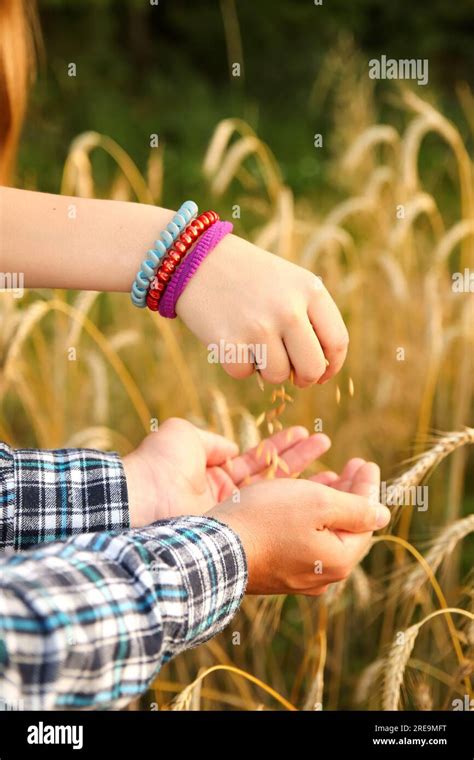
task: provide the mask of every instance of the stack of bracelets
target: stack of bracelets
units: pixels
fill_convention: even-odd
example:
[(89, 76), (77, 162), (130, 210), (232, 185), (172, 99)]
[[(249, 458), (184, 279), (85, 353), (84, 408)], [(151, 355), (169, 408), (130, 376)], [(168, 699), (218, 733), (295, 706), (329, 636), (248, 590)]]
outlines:
[(211, 252), (224, 236), (233, 231), (233, 225), (229, 222), (222, 222), (216, 212), (210, 210), (199, 215), (197, 204), (192, 201), (186, 201), (161, 233), (153, 248), (149, 250), (134, 280), (131, 291), (131, 299), (133, 304), (140, 308), (147, 306), (151, 311), (158, 311), (163, 317), (176, 318), (176, 304), (186, 285), (207, 255)]

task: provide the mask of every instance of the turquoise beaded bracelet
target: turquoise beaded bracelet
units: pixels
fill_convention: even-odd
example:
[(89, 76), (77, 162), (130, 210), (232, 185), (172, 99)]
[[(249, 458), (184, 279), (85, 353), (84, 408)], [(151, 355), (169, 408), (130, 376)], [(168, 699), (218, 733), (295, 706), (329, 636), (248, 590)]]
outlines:
[(140, 269), (137, 273), (131, 289), (131, 299), (133, 304), (139, 308), (146, 308), (146, 295), (151, 282), (155, 276), (158, 269), (163, 258), (172, 245), (182, 232), (190, 221), (196, 217), (198, 210), (197, 204), (192, 199), (184, 202), (172, 220), (160, 234), (159, 239), (155, 241), (154, 247), (147, 252), (146, 258), (142, 261)]

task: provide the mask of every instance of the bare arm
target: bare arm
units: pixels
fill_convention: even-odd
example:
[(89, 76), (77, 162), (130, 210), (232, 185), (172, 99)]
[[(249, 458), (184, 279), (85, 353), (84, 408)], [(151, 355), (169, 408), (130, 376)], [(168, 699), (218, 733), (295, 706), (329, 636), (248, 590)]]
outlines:
[(0, 272), (23, 272), (25, 286), (31, 288), (52, 287), (76, 289), (125, 292), (130, 290), (134, 277), (146, 252), (172, 217), (173, 211), (144, 204), (116, 201), (77, 198), (1, 187), (0, 192)]
[[(302, 387), (327, 380), (339, 370), (346, 356), (348, 335), (339, 311), (319, 278), (310, 272), (262, 249), (235, 235), (226, 235), (201, 265), (178, 300), (176, 311), (192, 332), (207, 346), (222, 340), (226, 343), (264, 346), (266, 357), (260, 368), (263, 379), (279, 384), (289, 377), (293, 367), (296, 384)], [(173, 211), (144, 204), (104, 200), (84, 199), (0, 187), (0, 273), (23, 273), (25, 288), (51, 287), (90, 290), (128, 292), (147, 251), (173, 216)], [(254, 370), (254, 362), (248, 357), (243, 360), (224, 364), (224, 369), (234, 378), (248, 377)]]

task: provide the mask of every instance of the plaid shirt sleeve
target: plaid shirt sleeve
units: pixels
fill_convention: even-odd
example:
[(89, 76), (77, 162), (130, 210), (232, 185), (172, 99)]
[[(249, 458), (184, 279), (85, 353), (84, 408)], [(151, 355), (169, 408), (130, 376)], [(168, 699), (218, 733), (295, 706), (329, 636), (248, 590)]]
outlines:
[(60, 449), (56, 450), (14, 449), (0, 442), (0, 551), (8, 547), (21, 551), (38, 544), (65, 539), (74, 534), (129, 528), (129, 518), (126, 479), (121, 461), (117, 453), (108, 453), (87, 449)]
[(146, 689), (162, 665), (181, 651), (204, 642), (224, 628), (237, 610), (245, 589), (247, 574), (245, 555), (239, 538), (228, 526), (207, 517), (182, 517), (156, 523), (145, 529), (74, 536), (65, 541), (18, 553), (8, 550), (0, 557), (0, 698), (14, 709), (94, 709), (121, 708)]

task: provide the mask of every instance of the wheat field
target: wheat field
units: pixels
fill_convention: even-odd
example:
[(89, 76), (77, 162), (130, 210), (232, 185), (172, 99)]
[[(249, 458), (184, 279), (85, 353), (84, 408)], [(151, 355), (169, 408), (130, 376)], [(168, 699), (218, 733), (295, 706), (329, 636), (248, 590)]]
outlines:
[[(390, 528), (375, 538), (371, 551), (351, 577), (317, 600), (301, 597), (247, 597), (238, 616), (221, 636), (167, 664), (147, 694), (130, 709), (239, 710), (450, 709), (471, 694), (474, 667), (473, 488), (472, 476), (474, 343), (474, 298), (452, 290), (452, 274), (474, 266), (474, 168), (461, 130), (427, 102), (409, 91), (395, 93), (403, 129), (374, 121), (373, 94), (362, 80), (351, 83), (351, 115), (340, 120), (332, 170), (345, 197), (316, 209), (310, 201), (292, 196), (270, 147), (243, 120), (227, 119), (216, 125), (203, 160), (203, 185), (224, 219), (236, 203), (242, 211), (235, 230), (268, 249), (320, 274), (342, 311), (351, 335), (349, 357), (341, 374), (325, 386), (299, 391), (289, 383), (282, 389), (263, 387), (253, 378), (237, 383), (206, 361), (206, 352), (183, 326), (134, 309), (125, 295), (29, 291), (23, 299), (1, 298), (0, 436), (12, 445), (49, 447), (80, 446), (107, 448), (126, 453), (149, 431), (150, 419), (179, 415), (234, 438), (245, 449), (277, 427), (303, 423), (312, 431), (319, 419), (334, 442), (331, 451), (313, 467), (337, 469), (352, 455), (375, 459), (399, 496)], [(97, 193), (92, 153), (105, 150), (116, 169), (107, 197), (161, 203), (166, 185), (162, 149), (152, 152), (146, 171), (140, 172), (126, 152), (109, 137), (90, 132), (76, 137), (65, 163), (61, 192), (91, 197)], [(440, 166), (426, 178), (420, 168), (426, 136), (436, 139)], [(425, 512), (404, 504), (411, 487), (427, 483), (430, 507)], [(474, 97), (465, 88), (459, 92), (467, 126), (474, 127)], [(448, 185), (454, 207), (446, 212), (435, 190)], [(350, 97), (341, 87), (334, 99), (341, 109)]]

